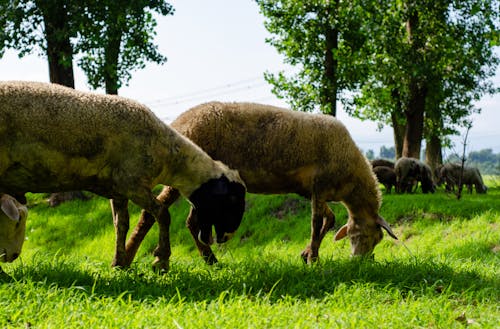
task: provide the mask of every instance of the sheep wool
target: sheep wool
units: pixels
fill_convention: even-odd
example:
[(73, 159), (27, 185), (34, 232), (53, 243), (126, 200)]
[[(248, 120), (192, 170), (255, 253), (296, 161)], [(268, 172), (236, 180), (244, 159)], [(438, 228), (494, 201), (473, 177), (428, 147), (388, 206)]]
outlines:
[[(180, 115), (171, 125), (175, 129), (197, 144), (212, 157), (221, 161), (238, 170), (249, 192), (266, 194), (287, 193), (295, 193), (311, 199), (312, 211), (312, 230), (310, 243), (302, 253), (303, 259), (307, 262), (314, 261), (318, 256), (319, 245), (325, 234), (334, 226), (335, 216), (327, 204), (328, 201), (338, 201), (343, 203), (349, 211), (349, 222), (337, 233), (336, 240), (349, 235), (353, 254), (358, 255), (370, 254), (375, 246), (382, 238), (381, 226), (394, 237), (388, 225), (379, 215), (381, 196), (377, 180), (368, 161), (355, 144), (348, 131), (342, 123), (331, 116), (298, 112), (271, 106), (249, 103), (225, 103), (213, 102), (194, 107)], [(200, 252), (207, 262), (215, 262), (216, 258), (209, 249), (198, 244)], [(193, 221), (188, 218), (188, 226), (195, 232)], [(169, 200), (168, 194), (172, 190), (167, 190), (166, 195), (159, 196)]]
[[(83, 92), (53, 84), (30, 82), (1, 82), (0, 90), (0, 192), (19, 194), (27, 192), (53, 192), (75, 190), (88, 190), (111, 199), (113, 215), (121, 227), (117, 227), (119, 239), (113, 265), (125, 266), (125, 238), (128, 227), (128, 214), (125, 203), (130, 200), (151, 212), (157, 219), (163, 213), (160, 205), (151, 191), (154, 186), (161, 184), (171, 185), (192, 202), (199, 212), (199, 219), (207, 232), (214, 225), (218, 234), (232, 233), (240, 223), (243, 213), (245, 187), (238, 173), (220, 162), (215, 161), (197, 146), (158, 119), (148, 108), (132, 100), (117, 96)], [(224, 218), (215, 223), (210, 222), (214, 216), (212, 208), (208, 205), (218, 201), (228, 207), (227, 200), (233, 200)], [(160, 226), (162, 240), (167, 234), (165, 224)]]

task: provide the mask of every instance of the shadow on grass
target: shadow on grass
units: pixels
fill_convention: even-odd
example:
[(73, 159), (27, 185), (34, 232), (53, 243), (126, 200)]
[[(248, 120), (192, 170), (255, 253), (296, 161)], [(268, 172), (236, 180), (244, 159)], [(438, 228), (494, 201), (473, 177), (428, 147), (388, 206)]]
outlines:
[(189, 302), (217, 299), (223, 292), (233, 296), (265, 298), (272, 302), (278, 300), (284, 296), (289, 296), (297, 299), (322, 298), (329, 294), (333, 294), (339, 285), (355, 288), (368, 285), (379, 291), (396, 290), (403, 297), (409, 294), (416, 297), (440, 294), (444, 292), (454, 294), (477, 292), (483, 298), (500, 299), (497, 293), (500, 289), (499, 279), (485, 277), (479, 270), (463, 270), (457, 271), (447, 265), (429, 260), (413, 262), (394, 261), (385, 263), (349, 259), (337, 261), (328, 260), (312, 266), (279, 261), (269, 264), (248, 261), (210, 267), (192, 263), (188, 265), (175, 264), (169, 273), (164, 275), (157, 275), (144, 265), (128, 270), (115, 270), (103, 268), (102, 263), (94, 267), (90, 264), (78, 265), (70, 261), (41, 261), (32, 265), (17, 266), (12, 273), (11, 283), (24, 284), (33, 284), (64, 289), (77, 289), (89, 297), (126, 297), (135, 300), (149, 300), (162, 297), (168, 299), (177, 299)]

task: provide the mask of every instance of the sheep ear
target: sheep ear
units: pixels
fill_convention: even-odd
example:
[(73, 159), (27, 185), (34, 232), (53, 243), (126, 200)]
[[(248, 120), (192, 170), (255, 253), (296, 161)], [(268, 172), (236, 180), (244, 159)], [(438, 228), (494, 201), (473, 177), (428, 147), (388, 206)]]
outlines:
[(1, 201), (1, 206), (0, 206), (2, 210), (8, 217), (14, 221), (19, 221), (20, 218), (20, 214), (13, 200), (5, 198), (2, 198)]
[(346, 237), (347, 235), (347, 224), (346, 224), (340, 228), (335, 235), (334, 239), (335, 241), (340, 240)]
[(378, 216), (376, 222), (379, 225), (384, 229), (385, 229), (388, 234), (393, 238), (397, 240), (398, 240), (397, 236), (395, 235), (387, 222), (380, 216)]

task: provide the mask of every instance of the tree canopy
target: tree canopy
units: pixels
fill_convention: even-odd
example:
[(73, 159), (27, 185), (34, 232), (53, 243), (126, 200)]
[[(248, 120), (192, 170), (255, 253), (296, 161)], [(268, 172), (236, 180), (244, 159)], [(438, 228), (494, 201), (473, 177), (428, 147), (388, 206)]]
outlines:
[(292, 108), (307, 111), (319, 109), (324, 113), (336, 115), (336, 105), (338, 97), (344, 97), (341, 92), (354, 89), (364, 71), (365, 62), (361, 60), (358, 54), (359, 50), (365, 41), (366, 35), (362, 24), (363, 10), (356, 1), (352, 2), (339, 0), (329, 1), (320, 0), (300, 1), (285, 0), (281, 1), (267, 0), (256, 0), (262, 14), (266, 17), (265, 26), (273, 36), (266, 41), (276, 48), (278, 52), (285, 56), (285, 62), (295, 67), (296, 73), (292, 74), (283, 72), (276, 74), (266, 73), (265, 78), (274, 86), (273, 91), (277, 96), (288, 100)]
[(109, 94), (117, 94), (119, 88), (130, 80), (132, 71), (144, 68), (148, 61), (160, 64), (166, 62), (166, 57), (159, 53), (158, 47), (152, 42), (156, 34), (155, 29), (157, 24), (153, 13), (168, 15), (173, 13), (173, 7), (165, 1), (157, 0), (138, 0), (134, 1), (122, 0), (104, 1), (86, 0), (87, 8), (82, 17), (79, 33), (80, 38), (75, 47), (82, 55), (78, 61), (79, 66), (83, 69), (87, 76), (90, 85), (94, 88), (104, 87)]
[(73, 60), (78, 56), (78, 63), (87, 75), (88, 82), (92, 88), (105, 87), (107, 92), (116, 94), (119, 88), (130, 80), (132, 71), (143, 68), (147, 61), (163, 64), (167, 58), (159, 53), (157, 46), (153, 42), (155, 35), (156, 20), (154, 14), (167, 15), (173, 13), (173, 7), (164, 0), (140, 0), (136, 1), (116, 0), (99, 1), (95, 0), (20, 0), (16, 1), (0, 0), (0, 24), (3, 28), (0, 32), (0, 58), (6, 48), (16, 49), (20, 56), (33, 53), (47, 57), (49, 62), (50, 81), (73, 87)]
[[(297, 73), (292, 75), (281, 72), (276, 75), (266, 74), (267, 80), (274, 86), (273, 92), (288, 99), (294, 109), (309, 110), (319, 107), (325, 112), (334, 114), (332, 102), (338, 99), (343, 101), (349, 114), (360, 118), (378, 121), (382, 125), (393, 125), (397, 155), (419, 157), (422, 138), (427, 137), (429, 150), (455, 132), (457, 127), (467, 125), (470, 114), (479, 111), (473, 104), (485, 94), (497, 92), (490, 79), (495, 73), (499, 60), (492, 49), (499, 45), (500, 11), (498, 0), (426, 0), (380, 1), (358, 0), (349, 1), (331, 0), (300, 1), (282, 0), (256, 0), (266, 20), (265, 26), (273, 36), (267, 41), (285, 56), (285, 62), (293, 66)], [(329, 42), (328, 31), (332, 33), (333, 42)], [(328, 70), (330, 62), (334, 70)]]

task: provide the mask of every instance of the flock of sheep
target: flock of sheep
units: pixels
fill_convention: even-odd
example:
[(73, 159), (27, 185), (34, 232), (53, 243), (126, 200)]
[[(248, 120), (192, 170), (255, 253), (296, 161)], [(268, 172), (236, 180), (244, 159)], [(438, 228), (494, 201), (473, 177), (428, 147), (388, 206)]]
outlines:
[[(307, 114), (269, 106), (247, 103), (209, 103), (198, 106), (182, 114), (169, 126), (162, 122), (147, 107), (126, 98), (78, 91), (58, 85), (33, 82), (0, 82), (0, 253), (1, 261), (12, 262), (20, 254), (25, 232), (27, 209), (21, 202), (26, 192), (53, 192), (77, 190), (87, 190), (110, 199), (116, 236), (113, 266), (129, 267), (141, 242), (153, 224), (158, 222), (160, 230), (154, 265), (159, 270), (168, 270), (170, 253), (169, 228), (170, 223), (169, 206), (181, 195), (192, 204), (186, 223), (200, 252), (207, 264), (218, 261), (209, 246), (214, 242), (222, 243), (230, 239), (241, 223), (245, 206), (245, 192), (269, 194), (296, 193), (311, 200), (311, 238), (301, 255), (308, 264), (318, 259), (320, 244), (326, 233), (334, 228), (335, 216), (327, 203), (331, 201), (341, 202), (348, 209), (349, 221), (335, 233), (335, 241), (349, 236), (353, 255), (370, 255), (383, 236), (383, 230), (397, 239), (387, 222), (380, 216), (381, 195), (379, 181), (390, 191), (393, 185), (401, 192), (414, 190), (415, 182), (420, 181), (424, 192), (433, 192), (435, 187), (430, 169), (418, 160), (404, 158), (393, 164), (377, 165), (368, 161), (355, 144), (346, 128), (332, 116)], [(126, 237), (129, 228), (129, 215), (127, 207), (129, 200), (144, 208), (140, 220), (127, 242)], [(456, 184), (453, 167), (443, 166), (441, 175), (448, 185)], [(151, 189), (160, 183), (165, 186), (156, 198)], [(475, 185), (478, 192), (487, 191), (483, 183), (469, 182)]]
[(415, 192), (420, 181), (422, 193), (434, 193), (437, 185), (445, 184), (446, 191), (454, 191), (459, 184), (466, 186), (469, 193), (472, 193), (473, 186), (478, 194), (486, 193), (487, 188), (484, 184), (482, 177), (478, 169), (473, 167), (462, 166), (454, 163), (447, 163), (436, 168), (433, 173), (428, 165), (419, 160), (412, 158), (402, 157), (395, 162), (382, 159), (371, 160), (373, 170), (376, 175), (379, 182), (384, 185), (387, 193), (391, 193), (392, 187), (395, 187), (396, 193), (408, 193)]

